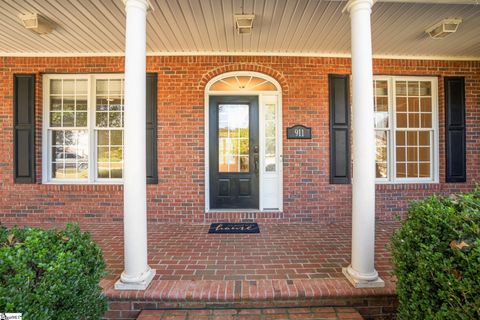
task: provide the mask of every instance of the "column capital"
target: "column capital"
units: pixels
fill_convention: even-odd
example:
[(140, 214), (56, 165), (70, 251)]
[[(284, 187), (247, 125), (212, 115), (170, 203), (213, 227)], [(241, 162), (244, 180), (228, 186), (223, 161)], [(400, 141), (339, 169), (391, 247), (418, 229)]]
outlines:
[(371, 9), (375, 2), (375, 0), (349, 0), (342, 11), (342, 13), (348, 12), (351, 13), (358, 10), (367, 10), (371, 11)]
[(142, 9), (146, 11), (153, 11), (153, 7), (150, 2), (149, 0), (122, 0), (124, 4), (126, 9), (129, 7), (136, 7)]

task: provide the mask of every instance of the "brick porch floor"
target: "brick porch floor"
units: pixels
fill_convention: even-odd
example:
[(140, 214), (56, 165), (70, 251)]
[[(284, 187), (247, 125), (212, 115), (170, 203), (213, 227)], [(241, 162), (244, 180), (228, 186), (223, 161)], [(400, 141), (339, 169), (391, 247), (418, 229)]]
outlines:
[[(375, 265), (381, 277), (385, 282), (385, 288), (369, 289), (354, 289), (344, 277), (341, 270), (349, 264), (350, 256), (351, 226), (346, 224), (317, 225), (313, 224), (270, 224), (260, 223), (261, 234), (207, 234), (209, 225), (148, 224), (149, 265), (156, 270), (156, 276), (147, 291), (117, 291), (112, 287), (123, 269), (123, 225), (118, 223), (106, 224), (80, 224), (83, 230), (89, 231), (102, 248), (107, 265), (108, 275), (101, 284), (109, 300), (109, 310), (106, 315), (106, 319), (135, 319), (141, 311), (146, 309), (221, 308), (260, 308), (283, 307), (340, 306), (355, 307), (365, 318), (386, 319), (395, 309), (395, 296), (391, 273), (390, 255), (386, 247), (389, 238), (398, 224), (381, 222), (376, 225), (376, 244)], [(43, 223), (42, 227), (54, 227)]]

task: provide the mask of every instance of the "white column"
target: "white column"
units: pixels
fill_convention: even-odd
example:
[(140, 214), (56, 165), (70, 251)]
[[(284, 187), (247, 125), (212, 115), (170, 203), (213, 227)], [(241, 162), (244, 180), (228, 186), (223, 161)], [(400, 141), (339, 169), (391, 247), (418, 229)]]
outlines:
[(345, 9), (350, 13), (351, 23), (352, 82), (353, 169), (352, 186), (352, 256), (351, 265), (343, 271), (346, 276), (355, 287), (374, 287), (385, 286), (374, 267), (375, 215), (375, 142), (374, 119), (373, 92), (372, 45), (371, 36), (371, 24), (370, 17), (373, 0), (349, 0)]
[(124, 89), (125, 95), (124, 118), (124, 265), (124, 270), (119, 281), (115, 284), (115, 288), (121, 290), (145, 290), (155, 275), (155, 271), (149, 267), (147, 260), (147, 227), (146, 204), (146, 18), (149, 7), (149, 0), (124, 0), (126, 15), (125, 56), (125, 82)]

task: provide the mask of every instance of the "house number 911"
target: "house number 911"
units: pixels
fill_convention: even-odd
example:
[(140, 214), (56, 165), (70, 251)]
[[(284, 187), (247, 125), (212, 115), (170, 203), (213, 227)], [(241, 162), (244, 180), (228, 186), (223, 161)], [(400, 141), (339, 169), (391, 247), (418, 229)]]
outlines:
[(287, 139), (311, 139), (311, 128), (301, 125), (295, 125), (295, 126), (287, 128)]

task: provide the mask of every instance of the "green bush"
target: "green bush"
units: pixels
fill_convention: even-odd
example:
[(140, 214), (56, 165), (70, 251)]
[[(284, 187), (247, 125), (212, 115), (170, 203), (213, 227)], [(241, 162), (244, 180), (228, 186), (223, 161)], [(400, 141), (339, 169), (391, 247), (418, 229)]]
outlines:
[(0, 312), (16, 312), (23, 313), (24, 320), (71, 319), (100, 319), (106, 310), (106, 299), (102, 294), (99, 282), (105, 273), (105, 265), (101, 250), (91, 238), (88, 233), (82, 233), (78, 226), (68, 225), (65, 230), (44, 230), (33, 228), (14, 228), (10, 229), (0, 226)]
[(398, 314), (398, 319), (446, 319), (450, 320), (461, 319), (480, 319), (480, 188), (472, 192), (460, 194), (449, 197), (438, 197), (434, 196), (419, 202), (413, 202), (409, 209), (407, 218), (393, 236), (391, 243), (394, 267), (394, 272), (397, 278), (396, 288), (400, 304)]

